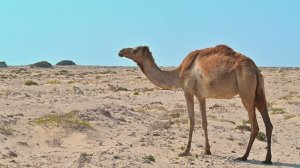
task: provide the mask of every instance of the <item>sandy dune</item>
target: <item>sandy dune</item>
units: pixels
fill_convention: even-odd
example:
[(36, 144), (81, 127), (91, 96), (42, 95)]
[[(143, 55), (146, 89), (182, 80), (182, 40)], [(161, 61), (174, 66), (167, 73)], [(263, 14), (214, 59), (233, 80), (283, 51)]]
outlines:
[[(239, 162), (234, 160), (245, 152), (250, 134), (247, 130), (235, 129), (239, 126), (247, 127), (247, 114), (238, 97), (230, 100), (220, 100), (208, 99), (207, 104), (208, 126), (212, 155), (208, 156), (203, 154), (204, 148), (204, 139), (199, 109), (196, 103), (196, 126), (192, 144), (191, 156), (185, 157), (177, 157), (187, 143), (188, 131), (188, 122), (184, 96), (181, 90), (161, 90), (152, 84), (137, 67), (86, 67), (77, 66), (73, 67), (56, 67), (52, 69), (33, 69), (26, 67), (13, 67), (0, 69), (0, 167), (64, 167), (68, 168), (95, 167), (300, 167), (300, 69), (294, 68), (260, 68), (265, 78), (265, 86), (270, 116), (274, 126), (272, 145), (273, 166), (266, 166), (260, 163), (265, 158), (266, 150), (266, 142), (256, 139), (247, 162)], [(257, 112), (260, 132), (266, 132), (260, 116)], [(37, 83), (31, 86), (29, 81)]]

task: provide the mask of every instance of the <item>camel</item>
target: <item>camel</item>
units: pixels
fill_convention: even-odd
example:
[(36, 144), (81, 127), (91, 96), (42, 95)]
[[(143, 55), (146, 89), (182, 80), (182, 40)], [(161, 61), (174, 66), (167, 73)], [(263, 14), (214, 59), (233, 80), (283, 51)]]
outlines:
[(251, 132), (250, 137), (246, 151), (242, 157), (237, 158), (237, 160), (246, 161), (248, 157), (254, 141), (259, 131), (255, 110), (256, 106), (262, 117), (266, 128), (267, 144), (267, 151), (266, 158), (263, 163), (268, 164), (272, 164), (271, 159), (271, 139), (273, 127), (269, 117), (264, 88), (263, 77), (254, 62), (249, 58), (237, 52), (225, 45), (216, 45), (218, 46), (192, 51), (186, 56), (178, 68), (171, 71), (165, 71), (160, 69), (156, 64), (153, 58), (152, 54), (147, 46), (141, 46), (134, 48), (125, 48), (119, 51), (119, 56), (135, 61), (147, 78), (154, 84), (163, 89), (171, 89), (182, 88), (186, 101), (189, 119), (189, 134), (187, 146), (179, 156), (185, 156), (189, 155), (194, 127), (195, 122), (194, 115), (194, 97), (196, 97), (200, 105), (202, 121), (202, 127), (204, 131), (205, 139), (205, 154), (211, 155), (210, 146), (208, 138), (206, 110), (206, 98), (227, 99), (233, 98), (235, 95), (239, 94), (243, 104), (248, 113), (249, 120), (251, 125)]

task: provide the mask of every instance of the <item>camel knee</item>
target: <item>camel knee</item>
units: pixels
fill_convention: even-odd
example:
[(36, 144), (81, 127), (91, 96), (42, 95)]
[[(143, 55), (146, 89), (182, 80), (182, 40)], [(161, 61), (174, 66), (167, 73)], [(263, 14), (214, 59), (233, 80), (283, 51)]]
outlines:
[(269, 132), (271, 134), (273, 130), (273, 126), (272, 123), (268, 123), (270, 124), (266, 124), (266, 131), (267, 135)]

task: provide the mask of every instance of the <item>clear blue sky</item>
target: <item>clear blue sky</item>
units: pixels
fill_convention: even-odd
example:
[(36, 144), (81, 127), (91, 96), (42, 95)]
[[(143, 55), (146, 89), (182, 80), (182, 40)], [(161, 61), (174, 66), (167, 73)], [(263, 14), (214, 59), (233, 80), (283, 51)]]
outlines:
[(300, 0), (292, 0), (205, 0), (154, 0), (148, 1), (134, 0), (25, 0), (1, 0), (0, 5), (0, 60), (5, 61), (10, 65), (24, 65), (43, 60), (49, 61), (54, 64), (63, 59), (70, 59), (81, 65), (108, 65), (117, 66), (121, 65), (130, 66), (136, 65), (131, 61), (117, 56), (120, 48), (144, 45), (148, 45), (156, 60), (157, 64), (165, 66), (174, 66), (180, 64), (181, 60), (192, 50), (214, 46), (221, 43), (228, 45), (251, 58), (260, 66), (300, 66)]

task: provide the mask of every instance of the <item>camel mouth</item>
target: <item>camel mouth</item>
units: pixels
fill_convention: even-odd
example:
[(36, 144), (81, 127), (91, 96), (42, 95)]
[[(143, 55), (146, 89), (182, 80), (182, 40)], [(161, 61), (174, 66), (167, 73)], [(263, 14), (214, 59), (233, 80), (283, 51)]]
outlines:
[(123, 49), (119, 51), (118, 55), (121, 57), (125, 57), (125, 56), (127, 53), (128, 52), (124, 49)]
[(121, 51), (118, 53), (119, 57), (124, 57), (124, 53)]

